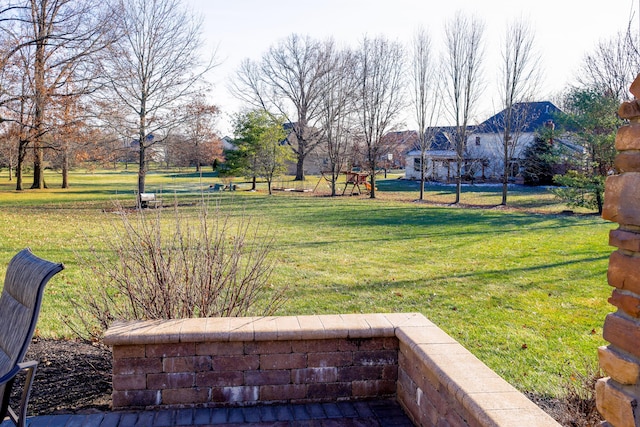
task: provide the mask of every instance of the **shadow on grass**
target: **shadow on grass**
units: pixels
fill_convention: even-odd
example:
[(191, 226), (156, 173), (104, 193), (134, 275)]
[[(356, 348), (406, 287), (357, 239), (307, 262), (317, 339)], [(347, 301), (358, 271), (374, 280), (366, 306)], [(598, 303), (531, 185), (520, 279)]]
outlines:
[(489, 234), (515, 232), (523, 230), (544, 230), (571, 227), (582, 227), (602, 224), (603, 220), (598, 217), (573, 217), (565, 216), (477, 210), (440, 208), (418, 209), (414, 207), (386, 206), (379, 204), (368, 206), (351, 204), (342, 211), (338, 205), (335, 209), (300, 209), (286, 214), (289, 221), (305, 221), (315, 224), (328, 226), (361, 228), (374, 227), (422, 227), (425, 236), (435, 236), (447, 234), (459, 235), (474, 234)]

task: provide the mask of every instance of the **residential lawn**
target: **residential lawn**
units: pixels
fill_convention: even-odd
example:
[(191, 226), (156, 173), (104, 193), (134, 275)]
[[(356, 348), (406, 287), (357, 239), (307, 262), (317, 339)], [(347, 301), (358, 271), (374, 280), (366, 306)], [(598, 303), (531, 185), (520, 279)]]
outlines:
[[(318, 188), (321, 193), (276, 192), (270, 197), (263, 190), (210, 193), (208, 186), (221, 181), (208, 173), (151, 171), (146, 190), (160, 192), (166, 206), (176, 198), (183, 214), (195, 213), (194, 203), (203, 198), (230, 215), (250, 217), (264, 232), (275, 236), (274, 256), (279, 264), (271, 280), (274, 288), (288, 287), (289, 299), (279, 315), (417, 311), (427, 316), (520, 390), (556, 396), (571, 373), (596, 363), (604, 316), (613, 308), (606, 303), (611, 291), (606, 282), (607, 259), (613, 248), (607, 247), (608, 231), (616, 226), (588, 213), (560, 214), (567, 207), (560, 204), (544, 189), (519, 188), (510, 193), (509, 208), (495, 207), (500, 201), (500, 188), (476, 185), (463, 188), (462, 203), (475, 208), (450, 207), (455, 189), (450, 186), (428, 186), (425, 198), (430, 203), (416, 203), (418, 183), (398, 179), (398, 174), (378, 181), (378, 199), (372, 200), (365, 196), (325, 197), (327, 186), (321, 182)], [(81, 289), (88, 274), (79, 263), (77, 254), (84, 254), (120, 220), (111, 210), (114, 201), (133, 208), (137, 174), (133, 171), (78, 171), (71, 175), (71, 189), (60, 190), (60, 176), (48, 170), (46, 177), (50, 190), (14, 192), (15, 183), (0, 175), (0, 275), (13, 254), (28, 245), (40, 256), (65, 263), (66, 269), (48, 284), (37, 334), (48, 337), (69, 337), (73, 335), (64, 319), (76, 317), (67, 298), (82, 299)], [(275, 186), (299, 189), (316, 187), (319, 177), (312, 177), (302, 184), (283, 180)], [(249, 184), (237, 180), (240, 190), (248, 190)]]

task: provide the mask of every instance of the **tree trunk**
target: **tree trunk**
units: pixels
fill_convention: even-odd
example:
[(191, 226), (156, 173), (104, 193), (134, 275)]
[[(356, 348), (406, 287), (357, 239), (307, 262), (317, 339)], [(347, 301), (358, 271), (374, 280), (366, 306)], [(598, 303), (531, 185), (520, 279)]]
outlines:
[(370, 171), (371, 169), (370, 176), (370, 183), (371, 187), (370, 192), (370, 199), (376, 199), (375, 186), (376, 161), (375, 160), (376, 156), (370, 151), (369, 151), (369, 158), (371, 159), (369, 163)]
[(36, 31), (37, 40), (34, 61), (34, 114), (32, 135), (34, 135), (33, 141), (34, 157), (34, 166), (33, 183), (31, 188), (36, 189), (43, 189), (45, 186), (43, 172), (43, 149), (41, 145), (41, 139), (43, 135), (46, 96), (45, 77), (45, 64), (46, 32), (44, 10), (38, 10), (38, 14), (35, 25), (37, 26)]
[(336, 171), (337, 168), (335, 164), (333, 164), (331, 170), (331, 197), (335, 197), (337, 193), (336, 190), (336, 186), (338, 175)]
[(44, 189), (45, 187), (43, 171), (43, 149), (39, 146), (38, 138), (34, 138), (34, 169), (32, 189)]
[(506, 146), (506, 142), (505, 141), (504, 154), (504, 167), (502, 183), (502, 196), (501, 205), (505, 206), (507, 205), (508, 183), (509, 171), (509, 167), (508, 150)]
[(458, 204), (460, 202), (461, 190), (461, 173), (462, 169), (461, 160), (460, 157), (457, 162), (456, 171), (456, 192), (454, 204)]
[(420, 187), (420, 191), (419, 200), (424, 200), (424, 195), (425, 175), (425, 156), (422, 152), (420, 162), (421, 172)]
[(70, 188), (69, 187), (68, 179), (69, 163), (68, 157), (66, 151), (64, 154), (63, 152), (62, 167), (62, 184), (61, 188), (66, 189)]
[(376, 197), (375, 189), (376, 183), (375, 174), (375, 170), (370, 176), (370, 183), (371, 187), (370, 192), (370, 197), (371, 199), (375, 199)]
[(254, 174), (252, 177), (252, 185), (251, 189), (252, 191), (256, 191), (257, 187), (257, 178)]
[(16, 166), (16, 191), (23, 191), (23, 178), (22, 173), (23, 165), (26, 153), (26, 146), (20, 145), (18, 151), (18, 162)]
[(603, 212), (603, 196), (602, 192), (598, 189), (596, 189), (596, 201), (598, 210), (598, 214), (601, 216)]
[(301, 181), (305, 179), (304, 172), (304, 163), (305, 155), (301, 154), (298, 154), (297, 162), (296, 167), (296, 173), (295, 180), (297, 181)]
[(141, 138), (139, 153), (139, 158), (138, 181), (138, 205), (142, 208), (146, 208), (146, 202), (142, 202), (141, 198), (141, 194), (145, 192), (146, 169), (145, 154), (145, 148), (144, 144)]
[(507, 115), (508, 124), (505, 126), (505, 130), (503, 136), (503, 160), (504, 162), (502, 186), (502, 198), (501, 205), (506, 206), (507, 204), (508, 182), (510, 165), (509, 164), (509, 143), (510, 135), (509, 124), (511, 119), (511, 115), (508, 110)]

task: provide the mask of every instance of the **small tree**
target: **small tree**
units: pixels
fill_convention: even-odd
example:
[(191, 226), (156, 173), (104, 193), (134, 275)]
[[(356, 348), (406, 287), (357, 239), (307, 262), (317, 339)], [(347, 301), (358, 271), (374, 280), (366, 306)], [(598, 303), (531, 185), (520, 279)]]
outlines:
[(526, 148), (523, 154), (523, 171), (522, 173), (525, 184), (530, 185), (553, 185), (554, 165), (556, 164), (558, 157), (554, 148), (554, 129), (550, 127), (546, 127), (537, 131), (533, 143)]
[(614, 169), (615, 147), (615, 137), (617, 129), (622, 125), (622, 121), (617, 115), (618, 100), (615, 95), (605, 92), (601, 89), (592, 87), (573, 88), (565, 95), (564, 104), (564, 113), (559, 115), (558, 119), (567, 129), (571, 129), (567, 136), (575, 143), (579, 145), (582, 151), (579, 156), (574, 157), (571, 171), (565, 174), (554, 177), (555, 182), (562, 186), (554, 193), (559, 197), (572, 206), (584, 207), (594, 209), (601, 213), (604, 201), (604, 183), (606, 176)]
[(286, 172), (286, 162), (293, 159), (291, 151), (283, 142), (286, 136), (282, 122), (263, 110), (252, 110), (236, 116), (234, 131), (236, 138), (234, 142), (238, 149), (228, 153), (232, 156), (227, 158), (227, 174), (236, 171), (252, 177), (253, 181), (253, 189), (255, 189), (256, 177), (262, 177), (267, 181), (269, 194), (273, 193), (271, 185), (274, 177)]
[(288, 147), (282, 143), (284, 138), (284, 134), (281, 123), (273, 122), (268, 124), (263, 130), (261, 134), (256, 155), (256, 168), (255, 172), (258, 177), (263, 177), (267, 182), (269, 196), (272, 194), (272, 183), (275, 178), (287, 172), (287, 162), (292, 161), (296, 158)]
[(186, 116), (183, 125), (185, 138), (182, 142), (181, 150), (187, 155), (189, 162), (195, 165), (196, 172), (200, 172), (202, 164), (207, 164), (211, 165), (215, 159), (220, 159), (222, 152), (221, 143), (214, 129), (216, 120), (220, 110), (214, 105), (207, 103), (203, 94), (197, 94), (192, 101), (187, 104), (185, 110)]

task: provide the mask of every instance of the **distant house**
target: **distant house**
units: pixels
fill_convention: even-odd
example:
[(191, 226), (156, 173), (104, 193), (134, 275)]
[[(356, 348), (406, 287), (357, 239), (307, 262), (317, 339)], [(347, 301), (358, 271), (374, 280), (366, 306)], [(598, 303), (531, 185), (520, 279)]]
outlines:
[[(158, 163), (162, 162), (166, 160), (166, 147), (164, 142), (154, 142), (154, 134), (148, 134), (146, 138), (146, 143), (145, 156), (149, 161)], [(135, 139), (127, 143), (125, 148), (130, 152), (134, 159), (139, 157), (140, 145), (140, 139)]]
[(224, 151), (231, 150), (229, 151), (237, 150), (238, 148), (233, 142), (232, 138), (228, 136), (221, 137), (222, 147)]
[(418, 146), (418, 132), (414, 131), (397, 131), (387, 133), (383, 138), (381, 142), (383, 147), (382, 152), (382, 158), (378, 159), (380, 163), (381, 167), (390, 168), (402, 168), (406, 167), (405, 160), (406, 162), (405, 154)]
[[(463, 158), (462, 174), (465, 179), (480, 180), (498, 180), (502, 177), (504, 169), (503, 143), (505, 123), (505, 110), (476, 125), (467, 127), (467, 135)], [(515, 179), (519, 177), (526, 148), (534, 142), (537, 130), (545, 126), (554, 128), (553, 116), (561, 111), (549, 101), (514, 104), (511, 137), (514, 142), (513, 147), (510, 151), (509, 168), (509, 177)], [(432, 144), (425, 157), (427, 179), (434, 181), (449, 182), (455, 179), (458, 158), (455, 149), (455, 126), (433, 127), (426, 132), (432, 136)], [(405, 177), (409, 179), (420, 179), (421, 163), (419, 146), (406, 153)]]

